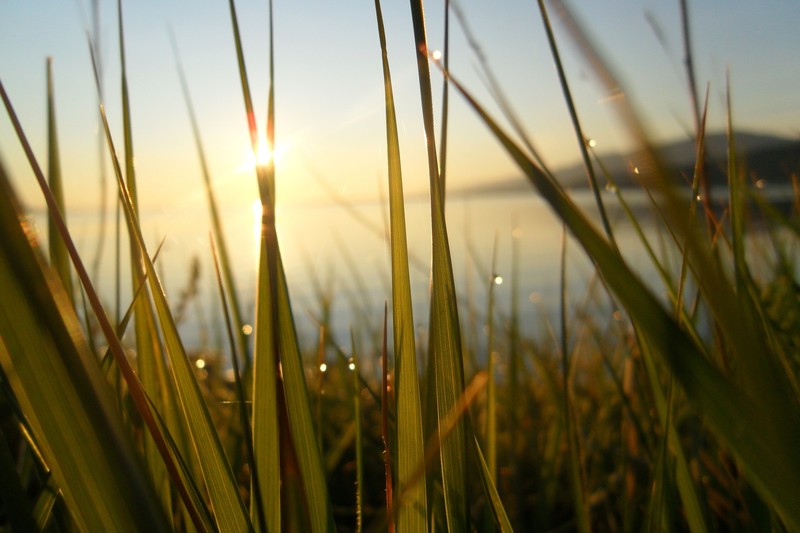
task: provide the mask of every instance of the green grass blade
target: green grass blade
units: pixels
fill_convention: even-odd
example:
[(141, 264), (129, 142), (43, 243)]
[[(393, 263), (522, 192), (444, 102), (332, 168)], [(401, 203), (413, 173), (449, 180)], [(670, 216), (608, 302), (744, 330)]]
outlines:
[(4, 170), (0, 168), (0, 291), (0, 364), (31, 427), (34, 437), (50, 468), (68, 507), (78, 524), (86, 530), (103, 531), (167, 530), (166, 520), (154, 497), (154, 491), (138, 462), (126, 434), (112, 408), (114, 404), (111, 393), (80, 331), (80, 325), (69, 298), (54, 273), (45, 266), (34, 241), (27, 241), (32, 232), (19, 223), (22, 215)]
[[(57, 205), (6, 92), (0, 81), (0, 94), (18, 137), (45, 199), (49, 213), (60, 233), (99, 325), (113, 353), (117, 364), (127, 384), (130, 396), (149, 432), (153, 437), (173, 482), (190, 513), (190, 517), (199, 530), (203, 530), (202, 526), (185, 487), (176, 468), (172, 457), (154, 418), (141, 383), (133, 370), (108, 318), (70, 235), (58, 210)], [(101, 105), (100, 109), (106, 136), (110, 140), (108, 125)], [(10, 191), (7, 196), (12, 198)]]
[(365, 490), (364, 479), (364, 468), (363, 453), (364, 445), (362, 432), (361, 396), (360, 372), (356, 347), (355, 338), (351, 330), (351, 349), (353, 365), (353, 393), (352, 391), (355, 432), (356, 468), (356, 532), (361, 533), (363, 526), (363, 502)]
[(247, 407), (246, 395), (242, 381), (238, 360), (239, 356), (236, 352), (236, 343), (220, 267), (219, 257), (217, 248), (212, 237), (211, 241), (212, 254), (214, 261), (215, 271), (231, 353), (236, 396), (236, 400), (243, 434), (243, 438), (251, 474), (253, 497), (250, 505), (256, 509), (254, 513), (257, 517), (260, 530), (267, 530), (266, 516), (263, 504), (261, 485), (257, 467), (255, 463), (255, 456), (250, 418)]
[(488, 377), (486, 417), (486, 440), (488, 460), (488, 468), (492, 481), (496, 480), (497, 470), (497, 405), (496, 378), (495, 373), (497, 364), (495, 350), (495, 336), (494, 332), (495, 322), (495, 291), (496, 281), (497, 243), (498, 237), (495, 233), (491, 263), (491, 269), (488, 279), (488, 297), (486, 322), (487, 336), (487, 373)]
[(279, 421), (277, 366), (278, 364), (274, 338), (278, 334), (274, 329), (273, 308), (270, 302), (275, 297), (272, 292), (266, 267), (267, 261), (267, 245), (263, 230), (260, 245), (260, 255), (256, 302), (254, 353), (253, 413), (252, 417), (255, 464), (262, 480), (262, 504), (268, 520), (267, 527), (268, 531), (280, 530), (282, 521), (281, 504), (281, 461), (280, 432), (289, 429), (279, 427)]
[[(737, 457), (751, 482), (779, 511), (784, 519), (793, 527), (800, 525), (800, 511), (789, 496), (800, 492), (800, 459), (794, 450), (800, 431), (794, 415), (785, 416), (785, 410), (771, 407), (780, 405), (781, 391), (758, 387), (761, 397), (755, 395), (755, 389), (743, 390), (727, 379), (703, 357), (702, 353), (675, 321), (665, 311), (658, 300), (617, 254), (555, 182), (548, 178), (501, 129), (471, 96), (451, 78), (454, 84), (557, 215), (561, 218), (595, 263), (603, 278), (634, 320), (644, 339), (667, 365), (696, 409), (703, 414)], [(722, 286), (724, 276), (708, 277), (704, 275), (700, 279), (714, 288), (703, 288), (716, 296), (715, 315), (731, 322), (730, 332), (742, 340), (744, 348), (759, 340), (740, 337), (743, 321), (734, 319), (737, 313), (735, 304), (724, 305), (729, 291)], [(757, 370), (757, 381), (770, 369)], [(753, 355), (756, 351), (746, 355), (749, 371)], [(786, 398), (782, 406), (794, 405), (793, 401)], [(696, 267), (707, 266), (697, 260)]]
[[(464, 391), (464, 376), (461, 341), (454, 280), (444, 212), (444, 194), (439, 174), (435, 141), (433, 106), (426, 34), (422, 1), (411, 1), (411, 8), (424, 128), (427, 148), (431, 201), (432, 237), (432, 257), (430, 345), (436, 384), (436, 402), (438, 417), (438, 432), (443, 435), (446, 415), (453, 410)], [(447, 526), (452, 531), (463, 531), (468, 529), (467, 496), (467, 424), (460, 417), (446, 436), (442, 436), (439, 449)]]
[[(266, 370), (263, 374), (254, 372), (254, 439), (266, 432), (261, 426), (268, 423), (257, 411), (256, 402), (264, 404), (269, 411), (274, 403), (280, 410), (281, 394), (285, 400), (285, 413), (288, 419), (289, 428), (281, 428), (289, 431), (284, 442), (294, 450), (282, 448), (281, 454), (294, 453), (299, 467), (305, 499), (307, 519), (315, 532), (331, 531), (334, 526), (320, 449), (317, 445), (306, 384), (275, 227), (275, 171), (274, 160), (265, 165), (258, 165), (256, 169), (262, 205), (262, 238), (258, 288), (257, 314), (260, 326), (264, 326), (262, 348), (257, 348), (255, 364)], [(250, 136), (253, 150), (257, 148), (258, 136), (244, 60), (234, 2), (230, 0), (229, 4)], [(267, 140), (270, 147), (274, 147), (274, 88), (273, 47), (271, 43), (270, 50), (270, 86), (268, 99)], [(276, 393), (270, 393), (275, 384), (267, 382), (279, 378), (270, 368), (269, 360), (258, 363), (257, 358), (272, 351), (273, 363), (282, 370)], [(270, 29), (272, 29), (272, 3), (270, 2)]]
[(424, 452), (423, 423), (420, 396), (419, 375), (414, 337), (415, 333), (412, 305), (399, 141), (383, 19), (379, 0), (375, 0), (375, 5), (382, 58), (385, 96), (391, 236), (393, 344), (395, 361), (395, 376), (397, 436), (396, 455), (397, 483), (399, 490), (405, 494), (402, 504), (397, 510), (397, 528), (401, 531), (427, 531), (428, 514), (425, 476), (415, 480), (413, 486), (408, 486), (417, 466), (423, 462)]
[[(47, 99), (48, 121), (48, 181), (61, 213), (65, 217), (65, 205), (56, 122), (54, 94), (52, 71), (52, 58), (47, 58), (47, 86), (48, 90)], [(65, 244), (58, 233), (54, 223), (50, 220), (48, 226), (48, 236), (50, 263), (57, 272), (70, 299), (74, 302), (74, 296), (69, 258)]]
[(481, 450), (477, 437), (473, 439), (477, 457), (478, 457), (482, 471), (481, 478), (484, 484), (484, 489), (489, 497), (490, 506), (496, 522), (497, 526), (501, 533), (509, 533), (513, 531), (512, 527), (494, 482), (493, 481), (494, 477)]
[[(164, 292), (152, 262), (147, 254), (140, 228), (129, 192), (123, 180), (118, 160), (113, 157), (114, 168), (125, 214), (139, 255), (143, 260), (156, 311), (162, 331), (170, 364), (169, 368), (182, 414), (188, 427), (194, 448), (200, 460), (200, 465), (214, 510), (218, 527), (223, 531), (246, 531), (252, 528), (234, 477), (226, 458), (221, 442), (201, 393), (194, 371), (181, 341)], [(106, 138), (113, 155), (115, 152), (107, 122), (103, 113)]]

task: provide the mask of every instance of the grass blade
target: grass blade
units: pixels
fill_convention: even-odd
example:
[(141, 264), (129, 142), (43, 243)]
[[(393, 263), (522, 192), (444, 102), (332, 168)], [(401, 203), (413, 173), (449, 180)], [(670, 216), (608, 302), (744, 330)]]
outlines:
[[(289, 427), (279, 428), (285, 432), (281, 454), (294, 454), (300, 471), (306, 506), (304, 519), (308, 520), (313, 531), (318, 532), (333, 530), (333, 519), (320, 449), (317, 445), (303, 368), (275, 226), (275, 171), (274, 160), (270, 160), (266, 165), (257, 165), (256, 169), (262, 206), (261, 254), (258, 286), (257, 317), (264, 329), (263, 343), (258, 344), (256, 357), (276, 358), (253, 364), (264, 369), (264, 373), (254, 372), (254, 439), (264, 435), (269, 430), (261, 425), (271, 424), (259, 414), (256, 403), (265, 403), (265, 409), (272, 410), (272, 405), (277, 404), (279, 417), (285, 417)], [(253, 150), (257, 150), (258, 134), (244, 60), (234, 2), (230, 0), (229, 4), (250, 136)], [(274, 47), (272, 41), (272, 1), (269, 5), (270, 20), (270, 82), (266, 132), (268, 145), (274, 148)], [(281, 371), (272, 375), (272, 365)], [(278, 449), (266, 452), (274, 454)]]
[[(118, 160), (112, 157), (122, 202), (129, 228), (132, 232), (139, 256), (143, 259), (144, 265), (166, 347), (166, 353), (171, 363), (169, 368), (185, 422), (188, 427), (196, 454), (201, 458), (200, 465), (215, 513), (215, 519), (220, 530), (246, 531), (252, 528), (238, 491), (237, 484), (226, 458), (220, 439), (203, 398), (191, 364), (181, 341), (164, 292), (152, 262), (146, 252), (144, 242), (128, 189), (123, 180)], [(107, 121), (103, 112), (106, 137), (111, 153), (115, 152)]]
[(444, 212), (444, 194), (439, 174), (435, 141), (432, 95), (423, 7), (421, 0), (411, 1), (411, 8), (424, 128), (427, 148), (431, 201), (432, 241), (431, 309), (430, 340), (430, 356), (435, 375), (438, 422), (438, 431), (441, 437), (439, 451), (447, 526), (450, 531), (463, 531), (468, 529), (467, 498), (467, 447), (466, 443), (467, 423), (460, 417), (446, 436), (444, 424), (447, 414), (451, 412), (464, 392), (464, 376), (461, 341), (454, 280)]
[(80, 331), (80, 325), (69, 298), (54, 273), (45, 266), (34, 241), (27, 240), (32, 233), (20, 223), (22, 215), (4, 170), (0, 169), (0, 282), (0, 364), (29, 422), (34, 436), (76, 522), (85, 530), (106, 531), (166, 531), (166, 520), (154, 497), (154, 491), (138, 462), (118, 418), (111, 408), (114, 404), (110, 390)]
[[(56, 124), (53, 77), (52, 76), (52, 58), (47, 58), (47, 81), (48, 137), (48, 182), (55, 198), (59, 209), (64, 218), (66, 213), (64, 200), (63, 181), (61, 173), (60, 157)], [(56, 230), (54, 222), (50, 220), (48, 226), (50, 264), (56, 269), (67, 293), (74, 304), (74, 296), (69, 259), (65, 244)]]
[(423, 422), (420, 398), (419, 375), (414, 337), (415, 333), (411, 295), (409, 264), (398, 131), (382, 14), (379, 0), (375, 0), (375, 6), (382, 57), (385, 97), (389, 187), (392, 276), (392, 307), (395, 366), (397, 440), (396, 451), (397, 485), (407, 495), (397, 513), (397, 526), (400, 531), (427, 531), (427, 501), (425, 476), (415, 480), (413, 486), (409, 486), (416, 467), (423, 462), (424, 454)]

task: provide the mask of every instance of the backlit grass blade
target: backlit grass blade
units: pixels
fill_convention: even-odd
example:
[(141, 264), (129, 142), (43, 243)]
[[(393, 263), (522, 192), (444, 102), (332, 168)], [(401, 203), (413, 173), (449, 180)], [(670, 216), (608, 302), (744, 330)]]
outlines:
[(491, 270), (488, 277), (488, 297), (486, 322), (487, 340), (487, 375), (488, 375), (485, 435), (488, 459), (488, 469), (492, 480), (496, 480), (497, 470), (497, 418), (496, 367), (498, 363), (495, 351), (495, 335), (494, 331), (495, 325), (495, 288), (497, 280), (496, 268), (497, 254), (497, 235), (495, 233), (491, 263)]
[(244, 444), (247, 455), (247, 459), (251, 474), (253, 497), (250, 505), (255, 507), (255, 513), (257, 517), (260, 530), (266, 530), (266, 517), (263, 504), (260, 479), (254, 459), (255, 455), (253, 445), (251, 422), (247, 406), (247, 399), (239, 367), (239, 356), (236, 352), (236, 343), (224, 286), (220, 269), (220, 263), (217, 248), (212, 237), (211, 242), (212, 253), (217, 281), (227, 334), (228, 334), (236, 393), (236, 399), (243, 435)]
[[(755, 390), (746, 391), (733, 384), (705, 359), (699, 349), (663, 308), (658, 300), (613, 250), (559, 186), (544, 174), (502, 130), (461, 85), (451, 78), (451, 82), (458, 89), (549, 205), (564, 222), (595, 264), (608, 285), (633, 319), (643, 338), (667, 365), (696, 409), (703, 414), (737, 457), (751, 482), (779, 511), (783, 519), (793, 527), (800, 526), (800, 511), (789, 496), (800, 492), (800, 460), (795, 451), (796, 442), (800, 441), (800, 432), (795, 415), (778, 408), (780, 396), (784, 397), (783, 406), (794, 405), (794, 401), (783, 395), (781, 390), (758, 389), (761, 397), (754, 396)], [(727, 301), (728, 289), (721, 286), (724, 276), (708, 278), (704, 272), (700, 279), (709, 285), (703, 288), (715, 297), (714, 312), (734, 330), (747, 324), (737, 316), (737, 305)], [(752, 345), (758, 339), (746, 339), (734, 331), (729, 331), (744, 343), (739, 349)], [(697, 261), (696, 268), (710, 266)], [(701, 253), (694, 243), (692, 252)], [(755, 351), (745, 356), (752, 358)], [(770, 369), (757, 372), (762, 375)]]
[(588, 142), (585, 136), (578, 116), (577, 111), (561, 60), (560, 54), (545, 5), (544, 0), (537, 0), (548, 41), (550, 50), (555, 64), (563, 94), (570, 116), (574, 132), (576, 134), (582, 160), (606, 235), (611, 243), (616, 246), (613, 234), (606, 210), (600, 194), (600, 190), (588, 150)]
[(481, 478), (484, 484), (485, 491), (489, 497), (489, 501), (491, 509), (499, 530), (502, 533), (511, 533), (513, 529), (510, 522), (496, 487), (493, 481), (494, 477), (485, 459), (476, 436), (472, 436), (476, 452), (483, 474)]
[(355, 338), (351, 330), (351, 349), (353, 365), (353, 389), (352, 393), (355, 431), (356, 471), (356, 533), (361, 533), (363, 526), (363, 502), (365, 490), (364, 479), (363, 442), (362, 429), (360, 373)]
[(214, 426), (192, 367), (181, 341), (164, 292), (152, 262), (147, 254), (144, 242), (128, 189), (123, 180), (118, 160), (114, 157), (115, 151), (105, 114), (103, 115), (106, 138), (110, 149), (125, 214), (139, 255), (143, 260), (156, 311), (162, 331), (170, 364), (169, 368), (181, 409), (193, 443), (210, 497), (218, 527), (223, 531), (246, 531), (252, 528), (243, 503), (239, 495), (237, 484), (227, 460), (218, 434)]
[[(280, 431), (288, 431), (283, 438), (280, 453), (295, 455), (301, 479), (305, 506), (303, 520), (307, 520), (314, 532), (332, 531), (334, 525), (321, 454), (315, 434), (305, 378), (275, 226), (275, 162), (271, 160), (266, 164), (257, 166), (256, 170), (262, 206), (261, 255), (259, 271), (257, 313), (261, 325), (269, 324), (263, 332), (263, 342), (257, 350), (256, 358), (271, 351), (265, 358), (272, 358), (275, 374), (265, 368), (271, 364), (269, 359), (255, 365), (265, 369), (265, 373), (254, 372), (254, 440), (268, 431), (261, 425), (270, 424), (259, 415), (257, 403), (264, 403), (265, 409), (274, 413), (274, 405), (279, 417), (287, 417), (289, 428), (282, 427)], [(249, 132), (253, 150), (257, 149), (258, 135), (245, 66), (234, 2), (229, 3)], [(272, 1), (269, 5), (270, 44), (270, 74), (266, 134), (268, 146), (274, 147), (274, 53), (272, 23)], [(270, 379), (277, 380), (275, 395), (271, 391), (275, 383), (267, 383)], [(264, 451), (269, 454), (279, 453), (276, 449)], [(287, 481), (283, 484), (289, 490), (294, 490)], [(262, 389), (265, 395), (260, 399)]]
[(385, 498), (387, 522), (387, 531), (391, 533), (395, 531), (393, 482), (392, 467), (392, 447), (389, 435), (389, 418), (390, 402), (388, 374), (388, 350), (387, 346), (388, 328), (388, 306), (385, 306), (381, 356), (381, 432), (383, 447), (383, 456), (385, 479)]
[[(149, 293), (145, 291), (136, 301), (134, 307), (134, 325), (139, 376), (147, 396), (152, 399), (158, 409), (171, 414), (175, 409), (166, 405), (175, 400), (174, 396), (167, 394), (167, 372), (156, 328), (157, 319), (154, 313)], [(128, 86), (122, 0), (117, 0), (118, 43), (120, 60), (120, 80), (124, 146), (125, 182), (130, 195), (133, 213), (139, 218), (136, 173), (135, 172), (131, 109)], [(166, 484), (167, 477), (159, 453), (150, 437), (144, 435), (145, 459), (154, 482), (161, 493), (162, 500), (167, 514), (171, 515), (171, 495)], [(135, 287), (144, 283), (145, 271), (141, 250), (136, 243), (132, 219), (127, 217), (130, 248), (130, 264), (131, 286)], [(99, 70), (95, 74), (99, 90)], [(173, 425), (173, 431), (179, 435), (179, 429)]]
[(88, 531), (167, 531), (167, 522), (154, 496), (154, 491), (139, 463), (115, 412), (112, 394), (81, 333), (80, 323), (68, 296), (53, 271), (44, 264), (31, 230), (22, 223), (22, 214), (4, 170), (0, 170), (0, 294), (0, 364), (29, 423), (37, 443), (64, 497), (67, 508), (81, 528)]
[(470, 528), (467, 510), (467, 446), (466, 442), (467, 424), (460, 417), (447, 435), (443, 436), (445, 417), (453, 410), (464, 391), (464, 374), (456, 295), (444, 211), (444, 195), (440, 179), (436, 153), (432, 94), (423, 6), (421, 0), (411, 1), (411, 9), (424, 129), (427, 150), (431, 201), (432, 239), (431, 309), (430, 316), (430, 356), (435, 375), (438, 421), (438, 432), (442, 434), (439, 450), (447, 526), (450, 531), (464, 531)]
[(423, 422), (420, 398), (419, 374), (415, 344), (415, 332), (412, 305), (399, 141), (383, 19), (379, 0), (375, 0), (375, 5), (382, 58), (385, 98), (389, 188), (392, 279), (393, 344), (395, 361), (396, 441), (396, 452), (397, 486), (406, 493), (402, 505), (397, 510), (397, 528), (401, 531), (427, 531), (427, 501), (425, 476), (415, 481), (413, 486), (408, 486), (416, 467), (423, 462), (424, 454)]
[[(52, 72), (52, 58), (47, 58), (47, 88), (48, 132), (48, 181), (62, 216), (66, 216), (58, 139), (56, 124), (54, 93), (54, 86)], [(74, 302), (74, 297), (69, 258), (65, 246), (52, 221), (48, 225), (48, 236), (50, 263), (57, 272), (70, 299)]]
[[(90, 279), (87, 271), (61, 216), (56, 203), (30, 145), (3, 86), (0, 81), (0, 94), (9, 116), (47, 204), (49, 214), (60, 233), (82, 286), (100, 327), (114, 355), (115, 360), (126, 382), (131, 399), (154, 440), (172, 481), (185, 505), (195, 526), (202, 532), (203, 528), (178, 472), (166, 443), (154, 417), (142, 386), (129, 362), (119, 339), (116, 335)], [(108, 137), (108, 126), (101, 106), (101, 116), (104, 120), (105, 131)], [(10, 192), (6, 195), (11, 198)]]
[[(255, 331), (253, 367), (253, 409), (252, 418), (255, 464), (262, 477), (262, 506), (268, 518), (268, 531), (280, 530), (282, 526), (281, 455), (291, 453), (282, 449), (280, 432), (289, 430), (279, 426), (279, 386), (277, 370), (279, 363), (277, 338), (278, 332), (277, 306), (272, 302), (277, 299), (275, 284), (271, 280), (268, 264), (267, 228), (262, 224), (259, 253), (259, 265), (256, 298)], [(230, 0), (229, 7), (242, 89), (252, 149), (256, 154), (258, 142), (257, 130), (234, 1)], [(270, 201), (269, 187), (265, 187), (265, 170), (261, 164), (256, 168), (262, 205), (262, 213), (266, 213)], [(251, 505), (251, 511), (256, 508)]]

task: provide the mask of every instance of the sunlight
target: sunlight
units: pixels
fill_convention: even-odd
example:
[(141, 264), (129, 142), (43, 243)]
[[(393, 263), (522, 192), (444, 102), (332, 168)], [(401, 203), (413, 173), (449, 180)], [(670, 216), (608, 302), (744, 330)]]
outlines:
[(265, 166), (271, 163), (278, 165), (280, 163), (281, 155), (287, 151), (287, 145), (283, 144), (279, 144), (273, 150), (266, 138), (259, 134), (257, 147), (255, 152), (249, 147), (245, 149), (241, 162), (237, 168), (237, 172), (245, 172), (255, 170), (257, 166)]

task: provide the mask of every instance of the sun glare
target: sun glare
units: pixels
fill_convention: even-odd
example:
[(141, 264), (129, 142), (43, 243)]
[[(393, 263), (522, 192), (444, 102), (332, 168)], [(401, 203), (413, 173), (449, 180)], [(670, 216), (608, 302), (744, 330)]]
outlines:
[(245, 149), (243, 157), (236, 171), (243, 172), (253, 171), (258, 166), (264, 166), (273, 163), (278, 164), (282, 153), (286, 151), (286, 147), (279, 144), (274, 150), (267, 140), (260, 135), (255, 153), (250, 147)]

